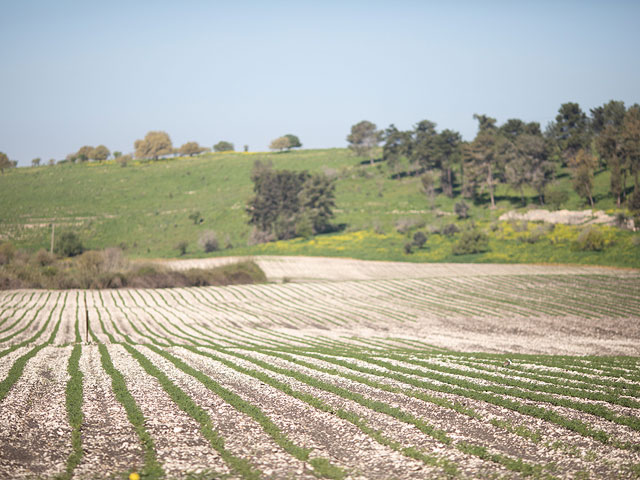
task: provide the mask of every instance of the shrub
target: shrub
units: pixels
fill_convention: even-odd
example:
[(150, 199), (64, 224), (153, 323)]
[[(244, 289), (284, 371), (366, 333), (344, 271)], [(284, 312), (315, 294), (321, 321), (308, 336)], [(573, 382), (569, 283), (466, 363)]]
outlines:
[(219, 152), (234, 151), (234, 147), (233, 143), (226, 141), (219, 141), (218, 143), (213, 146), (214, 152)]
[(8, 242), (0, 243), (0, 265), (4, 265), (10, 263), (14, 256), (16, 251), (15, 247), (12, 243)]
[(71, 257), (82, 254), (85, 249), (76, 233), (72, 232), (63, 232), (59, 237), (56, 243), (54, 250), (57, 254), (66, 257)]
[(413, 245), (417, 247), (418, 248), (422, 248), (426, 242), (427, 240), (427, 236), (424, 232), (420, 231), (417, 231), (413, 236)]
[(605, 246), (605, 237), (601, 230), (596, 227), (588, 227), (579, 234), (574, 245), (578, 250), (587, 251), (602, 251)]
[(446, 225), (442, 230), (442, 233), (447, 236), (451, 236), (459, 232), (459, 229), (454, 223)]
[(215, 231), (208, 230), (201, 235), (199, 240), (199, 244), (204, 251), (208, 253), (215, 251), (219, 249), (219, 242)]
[(314, 231), (313, 228), (313, 223), (309, 215), (303, 213), (297, 221), (295, 225), (295, 235), (307, 239), (313, 236)]
[(469, 208), (468, 204), (463, 201), (459, 201), (461, 202), (457, 202), (454, 206), (454, 211), (458, 217), (459, 219), (463, 219), (468, 218), (469, 214), (468, 215)]
[(256, 245), (270, 242), (276, 240), (276, 237), (273, 233), (261, 230), (255, 226), (251, 231), (248, 238), (247, 243), (248, 246), (252, 246)]
[(563, 205), (567, 203), (569, 199), (569, 194), (566, 190), (554, 189), (550, 189), (546, 191), (544, 197), (545, 203), (554, 210), (560, 209)]
[(452, 252), (455, 255), (473, 254), (485, 252), (489, 250), (488, 241), (488, 236), (484, 233), (476, 229), (468, 230), (463, 232), (460, 239), (453, 245)]
[(36, 253), (33, 258), (33, 262), (42, 267), (52, 265), (55, 261), (55, 257), (47, 251), (43, 249), (39, 249)]
[(412, 254), (412, 250), (413, 244), (414, 243), (408, 242), (404, 245), (404, 250), (405, 254)]
[(185, 255), (187, 250), (188, 244), (188, 242), (184, 241), (180, 241), (175, 247), (180, 253), (181, 256)]
[(203, 217), (202, 217), (200, 212), (198, 211), (196, 211), (188, 216), (189, 219), (193, 221), (193, 223), (197, 225), (198, 224), (203, 222)]
[(425, 221), (419, 218), (408, 217), (410, 218), (401, 218), (396, 221), (396, 229), (398, 233), (404, 234), (413, 229), (417, 228), (421, 228), (425, 226)]

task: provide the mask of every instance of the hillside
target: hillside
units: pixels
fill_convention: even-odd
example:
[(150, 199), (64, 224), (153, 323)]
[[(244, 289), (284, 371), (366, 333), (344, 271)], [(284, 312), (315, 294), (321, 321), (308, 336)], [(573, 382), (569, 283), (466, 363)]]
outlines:
[[(393, 179), (385, 164), (363, 164), (345, 148), (278, 153), (241, 153), (207, 154), (191, 158), (179, 158), (150, 162), (133, 162), (124, 168), (112, 162), (61, 165), (14, 169), (0, 176), (0, 240), (11, 240), (16, 246), (33, 251), (49, 247), (52, 221), (56, 224), (56, 233), (70, 229), (78, 233), (87, 248), (120, 246), (130, 258), (172, 258), (179, 257), (178, 242), (188, 242), (186, 258), (226, 255), (283, 254), (337, 256), (384, 260), (470, 262), (535, 262), (595, 264), (640, 267), (640, 243), (636, 234), (611, 227), (599, 227), (606, 243), (603, 251), (577, 251), (574, 245), (581, 228), (560, 226), (543, 230), (534, 222), (499, 222), (499, 215), (521, 206), (519, 194), (502, 185), (497, 191), (498, 208), (490, 211), (485, 203), (473, 204), (469, 201), (471, 219), (457, 220), (452, 208), (462, 197), (451, 199), (439, 193), (433, 202), (422, 193), (419, 177), (409, 176)], [(272, 161), (274, 168), (321, 172), (337, 177), (335, 223), (344, 225), (344, 230), (335, 234), (247, 247), (250, 229), (244, 207), (252, 194), (250, 171), (255, 160)], [(451, 247), (460, 235), (447, 236), (436, 233), (452, 222), (461, 228), (472, 221), (489, 235), (489, 252), (470, 255), (452, 255)], [(614, 203), (608, 193), (608, 172), (599, 172), (595, 179), (597, 209), (613, 211)], [(572, 191), (568, 174), (560, 171), (556, 187), (571, 193), (563, 209), (585, 209), (584, 203)], [(198, 238), (208, 229), (217, 232), (221, 250), (207, 255), (198, 244)], [(427, 232), (428, 240), (424, 247), (406, 255), (404, 247), (418, 229)], [(196, 223), (188, 216), (200, 212), (202, 223)], [(534, 192), (528, 192), (530, 205), (535, 205)]]

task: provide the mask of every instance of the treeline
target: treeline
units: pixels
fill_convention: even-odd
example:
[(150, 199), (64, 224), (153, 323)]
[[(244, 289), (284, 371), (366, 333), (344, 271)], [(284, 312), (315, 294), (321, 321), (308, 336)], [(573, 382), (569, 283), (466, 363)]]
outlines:
[[(633, 179), (634, 192), (639, 192), (638, 181), (640, 170), (640, 106), (636, 104), (627, 109), (622, 101), (613, 100), (585, 114), (577, 103), (562, 104), (555, 119), (542, 131), (539, 123), (510, 119), (498, 126), (496, 119), (485, 115), (473, 115), (478, 122), (478, 130), (474, 140), (464, 142), (459, 132), (448, 129), (438, 132), (434, 122), (427, 120), (419, 121), (412, 130), (400, 131), (392, 123), (386, 130), (379, 130), (372, 122), (364, 121), (353, 126), (347, 138), (350, 147), (357, 155), (367, 157), (373, 162), (374, 147), (382, 143), (382, 160), (388, 163), (397, 176), (420, 173), (426, 190), (432, 188), (438, 180), (443, 193), (451, 197), (458, 193), (467, 198), (477, 199), (482, 194), (488, 194), (491, 206), (495, 208), (495, 189), (498, 184), (507, 184), (518, 192), (524, 205), (526, 201), (524, 189), (528, 186), (535, 191), (540, 203), (558, 193), (549, 188), (560, 167), (569, 167), (575, 191), (593, 207), (593, 176), (598, 169), (609, 169), (611, 176), (610, 191), (619, 206), (626, 202), (631, 210), (640, 210), (640, 193), (630, 196), (629, 182)], [(399, 172), (401, 160), (407, 160), (411, 166), (408, 172)]]
[[(49, 165), (69, 163), (81, 163), (89, 161), (102, 162), (112, 158), (123, 166), (135, 158), (141, 160), (157, 160), (164, 157), (177, 156), (193, 156), (208, 152), (232, 152), (236, 150), (233, 143), (223, 140), (218, 142), (210, 148), (201, 145), (195, 141), (189, 141), (178, 147), (174, 147), (169, 135), (163, 131), (149, 131), (143, 139), (139, 139), (134, 142), (134, 153), (124, 154), (119, 151), (112, 152), (104, 145), (93, 146), (87, 145), (82, 146), (76, 151), (68, 154), (65, 159), (57, 161), (53, 158), (48, 161)], [(273, 140), (268, 147), (272, 150), (283, 151), (303, 147), (297, 135), (287, 134)], [(17, 161), (11, 159), (4, 153), (0, 151), (0, 174), (9, 168), (17, 167)], [(36, 167), (43, 163), (40, 157), (31, 160), (31, 166)], [(248, 152), (250, 147), (244, 144), (243, 151)]]

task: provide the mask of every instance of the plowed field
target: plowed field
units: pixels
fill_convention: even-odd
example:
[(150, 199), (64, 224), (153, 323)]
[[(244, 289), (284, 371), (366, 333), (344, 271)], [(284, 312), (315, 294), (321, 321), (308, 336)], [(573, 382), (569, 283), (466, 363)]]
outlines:
[(640, 272), (597, 268), (511, 266), (417, 265), (287, 258), (258, 260), (270, 279), (283, 282), (263, 285), (142, 290), (75, 291), (0, 291), (0, 478), (125, 478), (133, 471), (145, 478), (341, 478), (364, 479), (486, 478), (638, 478), (640, 472)]

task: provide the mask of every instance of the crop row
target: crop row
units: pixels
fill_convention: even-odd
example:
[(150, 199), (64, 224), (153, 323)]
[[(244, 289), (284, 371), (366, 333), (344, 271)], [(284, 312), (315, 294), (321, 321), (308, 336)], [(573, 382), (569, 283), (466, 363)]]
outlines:
[[(374, 328), (391, 324), (411, 326), (430, 316), (449, 314), (461, 318), (518, 315), (588, 316), (606, 319), (638, 316), (639, 308), (637, 281), (623, 276), (622, 287), (614, 292), (600, 276), (532, 276), (444, 278), (240, 287), (80, 292), (6, 292), (0, 298), (0, 358), (6, 359), (0, 380), (0, 407), (17, 404), (18, 392), (33, 389), (42, 403), (55, 386), (34, 379), (52, 356), (60, 355), (67, 364), (63, 385), (66, 423), (61, 431), (68, 444), (64, 466), (50, 473), (64, 479), (88, 473), (121, 475), (135, 470), (150, 478), (185, 476), (189, 470), (201, 469), (201, 475), (228, 475), (244, 478), (342, 478), (346, 476), (370, 478), (476, 477), (497, 475), (542, 478), (590, 475), (603, 478), (626, 477), (639, 472), (640, 458), (640, 371), (637, 357), (616, 357), (470, 353), (453, 351), (431, 344), (427, 337), (393, 336)], [(135, 437), (137, 460), (117, 464), (112, 472), (95, 471), (100, 442), (88, 437), (101, 429), (87, 413), (97, 398), (103, 398), (109, 411), (122, 410)], [(0, 476), (19, 476), (19, 456), (11, 457), (11, 439), (0, 435)], [(102, 397), (87, 397), (87, 388), (97, 394), (86, 364), (99, 356), (101, 372), (111, 383)], [(600, 288), (604, 291), (595, 301), (587, 293)], [(355, 327), (367, 326), (366, 337)], [(0, 420), (0, 433), (10, 419)]]

